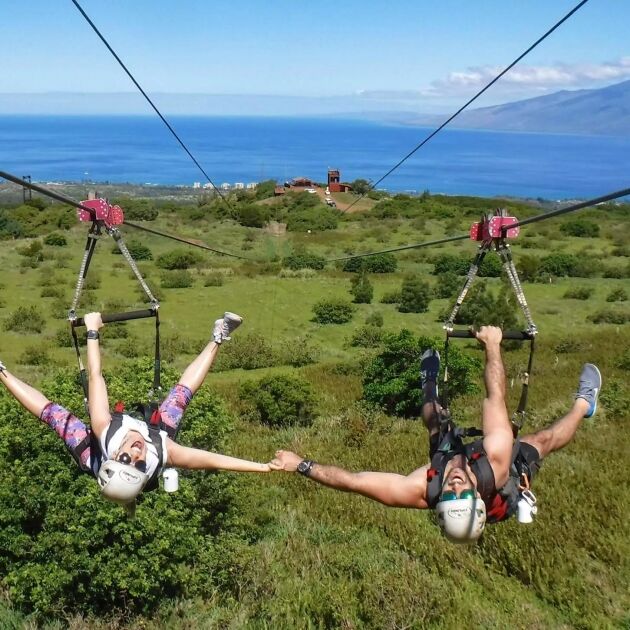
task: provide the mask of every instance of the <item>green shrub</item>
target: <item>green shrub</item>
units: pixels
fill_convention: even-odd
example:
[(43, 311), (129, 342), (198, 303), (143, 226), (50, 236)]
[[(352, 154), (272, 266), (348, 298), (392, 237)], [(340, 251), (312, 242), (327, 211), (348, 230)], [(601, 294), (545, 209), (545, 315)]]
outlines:
[(587, 348), (587, 344), (583, 341), (577, 339), (572, 337), (566, 339), (560, 340), (554, 347), (554, 351), (558, 354), (564, 354), (580, 352), (584, 352)]
[(467, 274), (471, 263), (468, 259), (458, 255), (448, 254), (441, 254), (434, 259), (434, 268), (433, 273), (436, 275), (442, 274), (450, 272), (459, 276)]
[[(192, 473), (181, 479), (179, 493), (150, 492), (142, 495), (135, 520), (126, 520), (122, 508), (101, 498), (95, 480), (80, 472), (57, 435), (28, 414), (4, 391), (0, 393), (0, 461), (2, 532), (0, 543), (0, 571), (4, 591), (16, 608), (36, 614), (38, 628), (55, 617), (67, 620), (68, 615), (116, 617), (140, 614), (152, 615), (167, 598), (209, 597), (215, 588), (208, 583), (208, 576), (230, 571), (229, 545), (241, 535), (238, 524), (232, 523), (227, 540), (221, 535), (234, 504), (233, 476)], [(185, 414), (178, 442), (214, 451), (220, 449), (223, 436), (232, 426), (224, 407), (206, 388), (200, 389)], [(115, 374), (104, 374), (112, 400), (143, 400), (152, 382), (152, 361), (117, 364)], [(76, 369), (53, 372), (42, 388), (50, 398), (78, 413), (83, 409), (81, 392), (76, 380)], [(177, 375), (171, 370), (164, 370), (165, 386), (177, 382)]]
[(63, 348), (72, 347), (73, 343), (72, 337), (70, 332), (69, 325), (66, 325), (56, 331), (53, 337), (53, 340), (56, 346)]
[(191, 273), (185, 269), (178, 269), (176, 270), (163, 272), (161, 276), (161, 286), (163, 289), (182, 288), (187, 288), (193, 286), (193, 277)]
[(210, 273), (204, 276), (204, 287), (213, 287), (222, 286), (224, 283), (224, 275), (220, 273)]
[(539, 277), (541, 262), (537, 256), (531, 255), (521, 255), (516, 262), (516, 266), (520, 279), (524, 282), (533, 282)]
[(67, 245), (67, 240), (65, 236), (55, 232), (48, 234), (44, 239), (44, 244), (49, 246), (62, 247)]
[(351, 279), (351, 285), (350, 292), (353, 297), (353, 302), (357, 304), (369, 304), (372, 302), (373, 294), (373, 287), (366, 273), (362, 273), (362, 274), (355, 276)]
[(326, 206), (320, 205), (317, 207), (290, 212), (287, 221), (287, 230), (295, 232), (320, 231), (336, 229), (338, 224), (338, 212)]
[(159, 268), (170, 270), (185, 270), (197, 264), (202, 260), (199, 254), (189, 250), (176, 249), (159, 256), (157, 259), (156, 264)]
[(283, 266), (289, 269), (298, 270), (308, 268), (315, 270), (319, 270), (324, 269), (326, 262), (325, 258), (304, 250), (292, 253), (283, 260)]
[(40, 295), (43, 299), (45, 297), (64, 298), (64, 292), (62, 288), (57, 286), (43, 286)]
[(573, 254), (559, 253), (554, 253), (542, 258), (540, 264), (539, 273), (559, 277), (568, 276), (572, 276), (577, 264), (577, 259)]
[(479, 277), (500, 277), (503, 269), (502, 262), (496, 253), (492, 252), (485, 256), (479, 268), (478, 273)]
[(630, 277), (630, 265), (625, 266), (623, 265), (609, 265), (604, 267), (603, 272), (603, 278), (622, 279)]
[(399, 312), (408, 313), (419, 313), (427, 311), (431, 298), (431, 289), (427, 282), (416, 276), (408, 276), (403, 281), (401, 292), (401, 300), (398, 309)]
[(598, 237), (601, 229), (597, 223), (583, 219), (575, 219), (577, 220), (572, 220), (565, 223), (560, 226), (560, 231), (568, 236), (579, 237)]
[(619, 287), (610, 292), (606, 298), (606, 302), (620, 302), (628, 300), (628, 295), (624, 288)]
[(50, 365), (50, 358), (46, 347), (31, 345), (25, 348), (18, 360), (19, 363), (23, 364), (39, 366)]
[(265, 338), (256, 333), (236, 335), (230, 342), (223, 345), (217, 360), (215, 370), (219, 371), (224, 370), (239, 369), (250, 370), (270, 367), (278, 365), (280, 362), (278, 354)]
[(28, 245), (23, 247), (17, 248), (17, 252), (21, 255), (34, 261), (40, 262), (44, 260), (43, 247), (42, 242), (38, 240), (34, 240)]
[[(419, 384), (420, 357), (423, 351), (429, 347), (437, 348), (440, 344), (437, 340), (424, 337), (417, 338), (408, 330), (403, 330), (399, 333), (387, 335), (384, 341), (384, 348), (380, 354), (367, 364), (363, 376), (363, 400), (381, 406), (386, 412), (406, 417), (420, 417), (423, 402), (422, 391)], [(451, 400), (462, 394), (474, 393), (477, 389), (474, 383), (473, 375), (481, 370), (481, 363), (478, 359), (467, 356), (456, 346), (452, 346), (449, 352), (449, 391)]]
[(384, 336), (384, 331), (379, 327), (372, 325), (365, 325), (356, 329), (350, 338), (349, 345), (353, 347), (357, 347), (372, 348), (380, 345)]
[(279, 353), (280, 357), (280, 363), (284, 365), (289, 365), (295, 367), (300, 367), (317, 362), (320, 354), (320, 349), (312, 343), (309, 337), (305, 336), (300, 336), (283, 342), (280, 347)]
[(303, 426), (310, 426), (315, 416), (316, 399), (311, 385), (305, 380), (299, 377), (286, 375), (277, 375), (264, 378), (258, 381), (249, 381), (242, 384), (239, 391), (239, 396), (243, 404), (245, 416), (259, 421), (272, 427)]
[(33, 306), (27, 307), (18, 307), (4, 322), (4, 330), (22, 333), (41, 333), (45, 325), (45, 320), (37, 307)]
[(322, 300), (316, 303), (313, 307), (314, 316), (313, 321), (322, 324), (341, 324), (349, 322), (353, 316), (355, 308), (351, 303), (341, 299), (331, 299), (329, 300)]
[(620, 358), (617, 363), (617, 367), (623, 370), (630, 371), (630, 350), (626, 350)]
[(389, 253), (384, 253), (371, 256), (367, 256), (359, 258), (351, 258), (345, 261), (342, 266), (342, 270), (346, 272), (359, 273), (365, 272), (372, 273), (392, 273), (397, 270), (398, 262), (395, 256)]
[(439, 274), (437, 277), (437, 281), (433, 289), (433, 296), (438, 299), (443, 298), (451, 298), (458, 295), (463, 286), (463, 281), (458, 275), (451, 271)]
[(153, 221), (158, 218), (159, 213), (158, 209), (152, 205), (152, 202), (146, 199), (123, 198), (112, 201), (112, 205), (119, 205), (123, 210), (125, 219), (133, 221)]
[[(132, 240), (125, 243), (130, 254), (135, 261), (146, 260), (153, 260), (153, 255), (151, 249), (139, 241), (137, 240)], [(122, 253), (117, 245), (115, 244), (110, 251), (114, 254), (122, 255)]]
[(367, 316), (365, 320), (365, 324), (371, 326), (379, 327), (379, 328), (383, 326), (384, 320), (382, 313), (378, 311), (375, 311)]
[(396, 291), (391, 291), (384, 294), (381, 298), (380, 302), (383, 304), (399, 304), (402, 299), (402, 294), (400, 290), (394, 290)]
[(241, 225), (248, 227), (254, 227), (259, 228), (263, 227), (270, 218), (270, 212), (267, 206), (263, 206), (252, 204), (239, 204), (235, 209), (235, 220)]
[(608, 323), (621, 325), (630, 322), (630, 311), (615, 310), (609, 309), (604, 309), (587, 317), (587, 320), (597, 324), (604, 323)]
[(563, 298), (567, 299), (588, 300), (593, 294), (593, 288), (589, 287), (571, 287), (564, 292)]

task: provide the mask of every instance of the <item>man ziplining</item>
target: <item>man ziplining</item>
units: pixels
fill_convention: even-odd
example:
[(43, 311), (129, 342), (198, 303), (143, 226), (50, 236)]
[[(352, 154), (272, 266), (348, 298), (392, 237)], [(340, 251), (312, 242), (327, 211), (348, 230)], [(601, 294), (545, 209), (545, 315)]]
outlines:
[(224, 470), (242, 472), (270, 472), (270, 464), (254, 462), (180, 445), (168, 436), (175, 436), (184, 411), (211, 368), (221, 345), (242, 322), (241, 316), (226, 312), (222, 318), (215, 321), (211, 340), (186, 370), (158, 408), (159, 423), (157, 428), (127, 414), (110, 412), (106, 383), (101, 372), (101, 360), (98, 331), (103, 325), (100, 312), (87, 314), (84, 319), (87, 330), (87, 357), (89, 380), (89, 427), (64, 407), (48, 400), (45, 395), (17, 378), (0, 362), (0, 381), (22, 406), (52, 428), (63, 440), (81, 470), (95, 477), (104, 497), (124, 506), (131, 515), (135, 511), (135, 499), (142, 491), (157, 488), (159, 474), (168, 466), (204, 470)]
[(441, 531), (453, 542), (470, 542), (480, 538), (486, 522), (495, 523), (507, 519), (517, 511), (522, 492), (531, 497), (529, 486), (544, 460), (549, 454), (566, 446), (573, 438), (583, 418), (589, 418), (595, 414), (602, 376), (595, 365), (585, 364), (582, 370), (574, 403), (567, 414), (546, 428), (515, 441), (506, 406), (506, 381), (500, 346), (502, 335), (501, 328), (485, 325), (474, 335), (485, 348), (485, 397), (482, 410), (482, 439), (466, 445), (452, 429), (444, 435), (440, 435), (440, 415), (442, 410), (438, 401), (437, 380), (441, 359), (436, 351), (428, 350), (421, 357), (421, 382), (424, 398), (422, 417), (428, 431), (431, 462), (406, 475), (380, 472), (351, 472), (338, 467), (320, 464), (289, 451), (279, 450), (270, 464), (271, 468), (300, 473), (330, 488), (360, 494), (388, 506), (435, 510)]

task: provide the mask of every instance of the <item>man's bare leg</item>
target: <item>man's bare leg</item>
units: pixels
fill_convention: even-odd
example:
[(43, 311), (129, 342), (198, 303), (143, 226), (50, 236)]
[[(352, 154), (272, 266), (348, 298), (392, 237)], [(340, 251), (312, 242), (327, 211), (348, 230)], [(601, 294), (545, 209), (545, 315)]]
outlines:
[(587, 363), (583, 366), (579, 381), (578, 389), (575, 400), (571, 409), (565, 416), (558, 420), (549, 427), (534, 434), (523, 437), (521, 441), (530, 444), (536, 448), (542, 458), (551, 453), (564, 447), (572, 440), (580, 425), (583, 418), (592, 416), (596, 412), (598, 398), (602, 383), (602, 379), (599, 370), (595, 365)]
[(420, 373), (423, 395), (422, 418), (430, 436), (437, 434), (439, 431), (440, 416), (442, 408), (438, 401), (438, 392), (437, 381), (439, 370), (439, 364), (440, 359), (438, 351), (428, 350), (421, 356), (421, 369)]

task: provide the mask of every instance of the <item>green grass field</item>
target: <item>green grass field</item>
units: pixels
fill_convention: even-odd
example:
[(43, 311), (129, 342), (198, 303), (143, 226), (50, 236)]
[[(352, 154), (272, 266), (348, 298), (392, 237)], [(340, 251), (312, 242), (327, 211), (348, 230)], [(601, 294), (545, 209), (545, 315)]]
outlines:
[[(598, 363), (608, 392), (595, 418), (584, 422), (573, 444), (547, 461), (535, 485), (540, 511), (533, 526), (519, 525), (515, 520), (487, 529), (481, 543), (471, 548), (454, 546), (442, 539), (430, 514), (387, 508), (360, 497), (340, 494), (293, 475), (238, 476), (234, 510), (247, 542), (235, 545), (229, 558), (232, 569), (227, 577), (208, 576), (214, 595), (166, 602), (146, 617), (127, 618), (123, 609), (112, 619), (100, 619), (72, 609), (61, 622), (28, 616), (32, 611), (12, 605), (0, 574), (0, 627), (5, 628), (379, 628), (453, 628), (462, 626), (520, 628), (628, 628), (630, 623), (630, 493), (625, 479), (630, 453), (626, 435), (630, 426), (628, 380), (629, 324), (594, 324), (586, 318), (606, 308), (628, 309), (627, 304), (610, 304), (605, 299), (614, 289), (629, 288), (627, 277), (606, 278), (555, 278), (545, 282), (525, 283), (525, 291), (539, 332), (527, 430), (541, 429), (564, 412), (571, 401), (582, 362)], [(470, 241), (399, 253), (396, 273), (370, 275), (375, 290), (373, 303), (359, 305), (350, 324), (322, 325), (312, 322), (314, 303), (329, 296), (349, 299), (350, 276), (332, 265), (308, 277), (286, 277), (269, 263), (302, 246), (327, 258), (384, 249), (465, 232), (476, 215), (460, 212), (455, 201), (449, 215), (384, 218), (352, 216), (341, 221), (337, 230), (277, 236), (227, 220), (186, 221), (178, 212), (165, 213), (147, 225), (255, 259), (244, 262), (202, 252), (191, 289), (162, 289), (155, 258), (181, 245), (123, 228), (127, 240), (138, 240), (152, 249), (154, 260), (139, 265), (159, 294), (163, 337), (170, 346), (168, 363), (180, 371), (208, 338), (213, 321), (227, 309), (242, 314), (245, 322), (236, 335), (256, 333), (276, 348), (305, 336), (318, 351), (318, 362), (299, 368), (285, 366), (216, 372), (207, 379), (208, 387), (224, 398), (236, 422), (224, 445), (225, 453), (267, 462), (277, 448), (287, 448), (324, 463), (335, 463), (353, 470), (382, 470), (407, 473), (426, 462), (428, 448), (422, 422), (395, 418), (359, 406), (362, 378), (355, 367), (377, 350), (350, 347), (349, 339), (371, 313), (381, 312), (387, 333), (409, 328), (416, 334), (442, 337), (440, 314), (451, 300), (433, 299), (426, 313), (399, 313), (395, 304), (380, 304), (381, 295), (399, 289), (405, 274), (418, 274), (434, 285), (432, 257), (442, 253), (474, 255), (476, 246)], [(37, 385), (55, 367), (75, 364), (73, 349), (57, 345), (55, 336), (64, 326), (85, 241), (85, 224), (66, 231), (67, 247), (43, 247), (44, 260), (35, 268), (25, 267), (20, 252), (32, 239), (0, 241), (0, 327), (19, 306), (33, 306), (46, 320), (41, 334), (1, 331), (0, 358), (18, 375)], [(274, 429), (239, 418), (238, 384), (268, 373), (298, 373), (312, 384), (319, 398), (319, 415), (312, 426)], [(525, 227), (513, 247), (514, 258), (561, 252), (604, 262), (610, 267), (627, 268), (629, 259), (612, 251), (628, 243), (628, 213), (592, 210), (576, 215), (600, 222), (599, 238), (570, 238), (559, 231), (560, 219)], [(111, 253), (113, 240), (102, 237), (90, 269), (89, 309), (136, 308), (143, 304), (122, 258)], [(515, 377), (526, 361), (525, 350), (505, 352), (511, 409), (518, 399), (519, 385)], [(458, 400), (458, 416), (471, 424), (479, 421), (481, 394)], [(133, 342), (146, 349), (154, 330), (147, 320), (127, 324)], [(127, 359), (120, 354), (121, 340), (106, 338), (103, 353), (106, 370)], [(28, 346), (47, 354), (43, 365), (23, 363)], [(587, 300), (563, 298), (568, 288), (592, 289)], [(203, 286), (206, 275), (222, 273), (223, 286)], [(41, 297), (42, 284), (56, 287), (62, 297)], [(464, 342), (466, 351), (480, 356), (474, 343)], [(488, 280), (492, 288), (500, 286), (499, 278)]]

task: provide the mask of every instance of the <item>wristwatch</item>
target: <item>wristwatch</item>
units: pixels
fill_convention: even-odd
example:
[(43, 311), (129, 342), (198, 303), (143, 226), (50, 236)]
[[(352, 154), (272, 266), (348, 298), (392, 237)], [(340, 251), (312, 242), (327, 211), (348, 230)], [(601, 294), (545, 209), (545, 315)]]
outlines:
[(87, 333), (86, 338), (89, 340), (98, 340), (100, 336), (99, 337), (99, 332), (96, 330), (88, 330)]
[(313, 465), (316, 463), (311, 460), (303, 460), (298, 464), (297, 468), (297, 472), (304, 476), (309, 477), (311, 473)]

